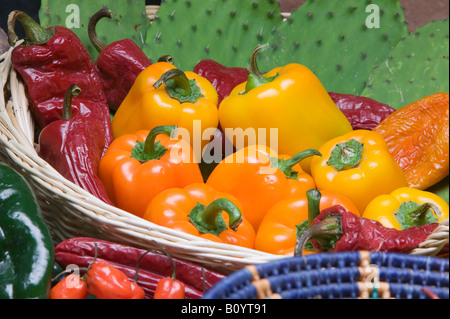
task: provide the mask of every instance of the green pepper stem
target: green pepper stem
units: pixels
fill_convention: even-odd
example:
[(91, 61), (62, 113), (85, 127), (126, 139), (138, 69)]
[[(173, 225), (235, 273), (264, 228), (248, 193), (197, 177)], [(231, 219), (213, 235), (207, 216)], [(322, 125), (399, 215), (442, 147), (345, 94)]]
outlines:
[(311, 189), (306, 192), (306, 196), (308, 201), (308, 223), (309, 227), (311, 227), (314, 220), (320, 213), (320, 206), (321, 194), (319, 190), (315, 189)]
[(220, 213), (223, 211), (229, 215), (229, 228), (235, 231), (242, 222), (243, 218), (240, 210), (234, 203), (227, 199), (223, 198), (220, 198), (210, 203), (206, 208), (204, 205), (199, 204), (190, 212), (189, 217), (191, 221), (201, 233), (211, 233), (217, 236), (223, 231), (227, 229), (227, 228)]
[(184, 72), (178, 69), (171, 69), (162, 75), (160, 79), (153, 85), (155, 89), (159, 88), (163, 83), (167, 83), (169, 80), (173, 80), (178, 94), (185, 96), (189, 96), (192, 92), (192, 90), (188, 79)]
[(203, 96), (201, 93), (200, 89), (196, 83), (195, 79), (189, 79), (184, 72), (180, 70), (175, 68), (170, 70), (163, 74), (160, 78), (153, 86), (156, 90), (163, 84), (165, 84), (165, 89), (167, 93), (170, 97), (179, 101), (180, 103), (189, 102), (193, 103)]
[(158, 135), (163, 134), (167, 134), (165, 135), (171, 136), (173, 132), (177, 129), (177, 126), (169, 125), (171, 126), (160, 126), (153, 128), (146, 138), (145, 142), (144, 143), (144, 153), (148, 157), (152, 159), (154, 159), (158, 157), (158, 151), (156, 147), (155, 146), (155, 141)]
[(358, 141), (351, 139), (351, 140), (336, 145), (332, 151), (328, 160), (327, 164), (332, 166), (338, 171), (350, 169), (355, 168), (360, 162), (363, 156), (364, 144)]
[(111, 11), (108, 9), (104, 7), (95, 13), (90, 19), (88, 25), (88, 35), (90, 40), (92, 44), (99, 53), (107, 46), (106, 44), (100, 41), (96, 32), (96, 26), (99, 20), (105, 17), (109, 18), (110, 20), (111, 16)]
[(165, 62), (169, 63), (173, 65), (175, 64), (175, 59), (170, 55), (166, 55), (162, 56), (158, 58), (158, 62)]
[(70, 120), (72, 117), (72, 98), (78, 96), (81, 92), (80, 88), (77, 84), (73, 84), (69, 86), (69, 87), (66, 91), (63, 104), (62, 115), (62, 119), (65, 120)]
[[(296, 245), (294, 249), (294, 256), (302, 256), (304, 248), (307, 242), (312, 239), (321, 239), (327, 241), (329, 240), (330, 236), (342, 236), (342, 230), (340, 226), (341, 220), (341, 215), (334, 215), (330, 214), (324, 219), (319, 223), (311, 226), (304, 230), (297, 238)], [(329, 245), (320, 245), (323, 247)]]
[(322, 155), (318, 150), (314, 149), (310, 149), (301, 152), (295, 155), (287, 160), (275, 158), (271, 159), (272, 164), (277, 168), (283, 172), (288, 178), (297, 179), (298, 172), (294, 171), (293, 167), (305, 159), (312, 156), (322, 156)]
[(257, 56), (260, 50), (267, 48), (270, 45), (266, 43), (262, 45), (257, 45), (253, 51), (250, 58), (250, 66), (247, 67), (248, 77), (246, 86), (245, 91), (247, 93), (253, 89), (260, 86), (271, 82), (275, 78), (267, 78), (263, 75), (259, 69), (257, 62)]
[(30, 16), (23, 12), (18, 10), (14, 10), (9, 14), (7, 23), (8, 29), (8, 40), (11, 47), (17, 42), (18, 38), (15, 32), (15, 23), (17, 19), (22, 25), (24, 29), (26, 37), (26, 45), (40, 45), (44, 44), (54, 35), (54, 31), (43, 28), (40, 24), (33, 20)]

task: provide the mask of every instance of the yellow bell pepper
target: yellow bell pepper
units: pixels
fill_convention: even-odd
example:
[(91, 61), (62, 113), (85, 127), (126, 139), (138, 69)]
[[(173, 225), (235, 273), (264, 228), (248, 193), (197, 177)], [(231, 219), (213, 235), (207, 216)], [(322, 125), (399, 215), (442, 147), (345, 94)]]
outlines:
[[(219, 106), (219, 120), (227, 138), (239, 149), (252, 144), (263, 144), (276, 149), (281, 154), (292, 156), (308, 149), (317, 149), (325, 142), (335, 137), (340, 136), (352, 130), (350, 122), (335, 104), (322, 84), (312, 71), (302, 65), (294, 63), (281, 67), (275, 68), (263, 76), (258, 69), (256, 61), (257, 52), (264, 46), (258, 46), (252, 54), (248, 80), (234, 88), (228, 97), (223, 100)], [(270, 144), (271, 134), (270, 128), (278, 130), (277, 136), (272, 136), (272, 140), (278, 138), (277, 145)], [(307, 173), (310, 168), (310, 159), (307, 159), (300, 164)], [(249, 128), (255, 137), (254, 141), (249, 139)], [(266, 136), (257, 130), (262, 129)]]
[(321, 190), (328, 189), (339, 193), (350, 199), (356, 206), (360, 212), (364, 212), (365, 208), (373, 198), (380, 195), (389, 193), (398, 188), (408, 186), (406, 178), (401, 168), (391, 155), (384, 140), (378, 133), (367, 130), (356, 130), (341, 136), (333, 139), (325, 143), (319, 150), (323, 157), (313, 157), (311, 165), (311, 173), (318, 189)]
[(380, 195), (373, 199), (367, 206), (363, 213), (362, 217), (375, 220), (379, 222), (386, 227), (402, 230), (414, 226), (420, 226), (427, 223), (435, 222), (439, 223), (449, 217), (449, 206), (445, 200), (433, 193), (409, 187), (403, 187), (393, 191), (389, 194)]
[[(128, 94), (118, 109), (112, 121), (114, 139), (126, 134), (133, 134), (140, 130), (151, 130), (156, 127), (167, 125), (176, 125), (179, 131), (183, 128), (188, 131), (189, 136), (182, 136), (190, 139), (190, 146), (195, 147), (194, 138), (201, 144), (202, 148), (209, 142), (208, 137), (202, 137), (205, 130), (218, 127), (218, 95), (212, 84), (206, 79), (192, 72), (183, 72), (170, 63), (166, 62), (158, 62), (151, 65), (141, 72)], [(196, 123), (200, 126), (195, 127)]]

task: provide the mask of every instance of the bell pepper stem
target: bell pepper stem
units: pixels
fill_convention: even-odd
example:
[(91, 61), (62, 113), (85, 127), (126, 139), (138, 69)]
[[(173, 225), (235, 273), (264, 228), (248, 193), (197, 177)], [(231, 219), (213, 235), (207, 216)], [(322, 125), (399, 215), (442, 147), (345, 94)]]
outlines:
[(177, 100), (181, 103), (189, 102), (194, 104), (198, 99), (203, 97), (203, 96), (199, 87), (194, 79), (189, 79), (184, 72), (178, 69), (171, 69), (165, 73), (157, 80), (153, 86), (156, 90), (163, 84), (165, 84), (165, 89), (168, 95), (172, 98)]
[(132, 150), (132, 158), (136, 159), (142, 163), (152, 160), (159, 159), (166, 153), (167, 149), (162, 145), (158, 142), (156, 142), (157, 135), (164, 134), (171, 136), (176, 130), (178, 126), (170, 125), (166, 126), (159, 126), (152, 129), (147, 136), (144, 142), (136, 141), (136, 144)]
[(294, 250), (294, 256), (302, 256), (304, 248), (307, 242), (312, 239), (315, 239), (323, 242), (320, 247), (329, 247), (330, 237), (340, 236), (342, 235), (341, 222), (341, 215), (330, 214), (319, 223), (311, 226), (304, 230), (297, 238), (296, 244)]
[(191, 221), (201, 233), (210, 233), (218, 236), (223, 231), (227, 229), (221, 213), (223, 211), (229, 215), (229, 228), (235, 231), (243, 220), (241, 212), (237, 206), (229, 200), (224, 198), (219, 198), (208, 205), (207, 207), (201, 204), (199, 204), (191, 210), (189, 217)]
[(169, 63), (173, 65), (174, 65), (175, 61), (175, 59), (170, 55), (164, 55), (158, 58), (158, 62), (164, 62)]
[(272, 82), (276, 77), (276, 76), (272, 78), (268, 78), (263, 75), (259, 69), (257, 62), (257, 56), (260, 50), (267, 48), (270, 45), (266, 43), (262, 45), (257, 45), (253, 51), (250, 58), (250, 64), (247, 68), (248, 73), (248, 77), (246, 86), (245, 91), (247, 93), (253, 89), (262, 85)]
[(308, 223), (309, 227), (311, 227), (314, 220), (320, 213), (320, 206), (321, 194), (319, 190), (315, 189), (311, 189), (306, 192), (306, 196), (308, 201)]
[[(414, 226), (422, 226), (427, 224), (431, 222), (435, 222), (439, 219), (442, 214), (438, 206), (433, 203), (427, 202), (421, 205), (411, 201), (407, 201), (402, 203), (399, 208), (397, 212), (395, 212), (395, 216), (400, 225), (402, 229), (405, 229)], [(432, 213), (428, 214), (431, 209)]]
[(62, 115), (62, 119), (64, 120), (68, 120), (72, 118), (72, 98), (78, 96), (81, 92), (80, 88), (77, 84), (73, 84), (69, 86), (69, 87), (66, 91), (63, 106)]
[(295, 155), (287, 160), (275, 158), (271, 158), (271, 164), (275, 167), (282, 171), (288, 178), (297, 179), (298, 172), (294, 171), (293, 167), (305, 159), (312, 156), (323, 156), (318, 150), (314, 149), (310, 149), (301, 152)]
[(15, 24), (16, 20), (20, 22), (24, 29), (26, 37), (25, 45), (41, 45), (46, 43), (54, 34), (54, 30), (50, 30), (43, 28), (40, 24), (33, 20), (30, 16), (23, 12), (18, 10), (14, 10), (9, 14), (7, 23), (8, 31), (8, 40), (11, 47), (17, 42), (18, 38), (15, 32)]
[(327, 162), (327, 164), (332, 166), (338, 171), (355, 168), (359, 163), (363, 156), (364, 144), (352, 139), (351, 140), (336, 145), (333, 149)]
[(99, 20), (105, 17), (109, 18), (110, 20), (111, 16), (111, 12), (110, 10), (106, 8), (102, 8), (93, 15), (89, 21), (88, 26), (88, 35), (90, 40), (92, 44), (99, 53), (104, 49), (107, 45), (100, 41), (96, 32), (96, 26)]

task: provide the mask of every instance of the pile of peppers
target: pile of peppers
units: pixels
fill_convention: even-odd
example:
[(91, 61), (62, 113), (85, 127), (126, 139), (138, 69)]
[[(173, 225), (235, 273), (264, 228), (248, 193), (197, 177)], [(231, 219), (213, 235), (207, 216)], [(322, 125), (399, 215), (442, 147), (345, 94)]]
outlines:
[[(437, 93), (397, 110), (369, 98), (327, 91), (313, 71), (296, 62), (262, 73), (257, 64), (257, 56), (267, 45), (258, 45), (251, 54), (247, 68), (224, 66), (213, 60), (201, 60), (192, 71), (178, 69), (172, 61), (162, 58), (153, 63), (131, 39), (125, 39), (108, 44), (101, 42), (95, 31), (96, 23), (104, 17), (111, 18), (111, 12), (104, 7), (92, 16), (89, 23), (89, 37), (100, 54), (94, 63), (81, 42), (71, 30), (58, 26), (44, 29), (23, 12), (14, 11), (9, 15), (8, 28), (10, 46), (16, 45), (15, 24), (19, 20), (26, 32), (25, 42), (13, 49), (12, 62), (25, 84), (32, 114), (37, 124), (36, 152), (65, 177), (103, 201), (150, 222), (208, 240), (288, 256), (326, 252), (363, 250), (407, 253), (419, 246), (449, 214), (448, 202), (425, 189), (448, 177), (448, 93)], [(83, 299), (91, 295), (101, 299), (137, 299), (200, 298), (203, 292), (225, 276), (164, 254), (90, 238), (72, 238), (58, 244), (53, 252), (50, 236), (26, 184), (8, 185), (2, 181), (13, 176), (0, 164), (0, 205), (10, 205), (0, 217), (3, 251), (8, 251), (8, 273), (19, 272), (8, 282), (2, 279), (0, 292), (10, 297), (32, 296), (59, 299)], [(21, 223), (13, 217), (23, 206), (41, 233), (42, 243), (32, 242), (24, 225), (20, 225), (30, 240), (22, 244), (40, 259), (39, 285), (32, 285), (27, 279), (30, 268), (19, 263), (10, 239), (14, 225)], [(76, 263), (84, 274), (66, 276), (49, 290), (50, 268), (54, 259), (63, 268)], [(246, 138), (246, 132), (255, 129), (255, 141)], [(439, 121), (428, 120), (426, 114), (435, 114)], [(4, 188), (14, 189), (12, 197)], [(440, 253), (449, 253), (447, 244)]]

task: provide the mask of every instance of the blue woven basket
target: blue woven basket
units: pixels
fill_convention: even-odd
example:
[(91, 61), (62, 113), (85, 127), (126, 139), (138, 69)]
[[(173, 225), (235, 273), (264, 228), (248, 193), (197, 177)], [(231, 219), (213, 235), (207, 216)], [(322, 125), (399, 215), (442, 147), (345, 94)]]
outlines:
[(291, 257), (256, 265), (248, 266), (230, 275), (218, 283), (205, 293), (203, 299), (263, 299), (272, 298), (295, 299), (333, 299), (356, 298), (367, 299), (371, 298), (394, 299), (449, 299), (449, 258), (442, 258), (391, 253), (369, 252), (346, 252), (344, 253), (327, 253), (308, 255), (301, 257)]

